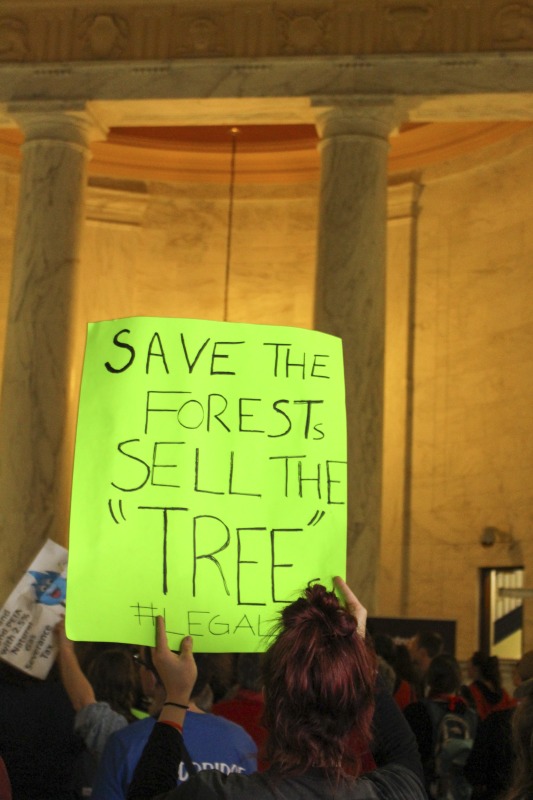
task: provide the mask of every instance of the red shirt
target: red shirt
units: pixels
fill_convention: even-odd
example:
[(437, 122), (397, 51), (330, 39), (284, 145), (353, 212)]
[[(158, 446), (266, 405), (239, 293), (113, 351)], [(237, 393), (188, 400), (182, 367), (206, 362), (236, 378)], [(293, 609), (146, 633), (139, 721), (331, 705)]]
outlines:
[(489, 690), (485, 691), (475, 682), (469, 684), (468, 689), (473, 697), (479, 718), (483, 721), (492, 711), (501, 710), (514, 707), (517, 701), (509, 695), (506, 690), (502, 688), (499, 696)]
[(258, 749), (258, 770), (263, 771), (267, 765), (261, 755), (266, 741), (267, 733), (261, 722), (264, 704), (262, 692), (240, 689), (232, 699), (219, 701), (211, 709), (212, 713), (226, 718), (242, 726), (249, 734), (257, 745)]
[(408, 705), (417, 701), (417, 697), (413, 686), (406, 681), (402, 679), (399, 684), (393, 695), (394, 699), (401, 710), (404, 710)]

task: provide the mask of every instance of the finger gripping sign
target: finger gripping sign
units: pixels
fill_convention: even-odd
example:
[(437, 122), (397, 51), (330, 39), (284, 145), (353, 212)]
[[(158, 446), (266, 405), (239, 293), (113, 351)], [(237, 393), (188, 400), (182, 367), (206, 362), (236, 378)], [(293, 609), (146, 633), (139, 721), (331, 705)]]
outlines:
[(296, 598), (311, 580), (331, 584), (333, 575), (346, 573), (346, 417), (341, 339), (314, 331), (294, 328), (194, 320), (139, 317), (89, 324), (81, 388), (72, 493), (67, 598), (67, 634), (71, 639), (154, 644), (156, 615), (164, 615), (170, 646), (177, 649), (184, 635), (193, 635), (198, 652), (246, 652), (264, 649), (265, 639), (282, 607)]

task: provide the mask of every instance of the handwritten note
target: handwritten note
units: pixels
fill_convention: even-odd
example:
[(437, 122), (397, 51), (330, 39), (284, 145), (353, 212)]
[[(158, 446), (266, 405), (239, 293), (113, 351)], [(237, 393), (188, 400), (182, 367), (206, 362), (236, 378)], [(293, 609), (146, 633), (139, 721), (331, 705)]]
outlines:
[(171, 646), (177, 648), (183, 635), (193, 634), (197, 651), (259, 651), (281, 607), (297, 596), (312, 579), (330, 583), (333, 575), (346, 572), (346, 419), (341, 341), (335, 337), (302, 329), (178, 319), (130, 318), (89, 325), (80, 399), (71, 512), (67, 606), (67, 634), (74, 639), (154, 644), (154, 616), (164, 614)]

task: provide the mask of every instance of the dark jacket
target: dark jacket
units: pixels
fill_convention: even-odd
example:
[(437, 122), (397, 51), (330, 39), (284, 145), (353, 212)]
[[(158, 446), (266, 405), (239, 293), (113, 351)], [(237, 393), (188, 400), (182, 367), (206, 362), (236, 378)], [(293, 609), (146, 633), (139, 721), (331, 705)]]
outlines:
[(511, 732), (511, 725), (514, 708), (491, 712), (484, 721), (480, 723), (471, 753), (464, 769), (465, 775), (474, 788), (476, 800), (493, 800), (506, 792), (511, 783), (514, 754)]
[(136, 771), (128, 792), (128, 800), (200, 800), (244, 800), (249, 798), (263, 800), (427, 800), (422, 783), (422, 771), (414, 737), (390, 694), (381, 689), (376, 696), (376, 707), (373, 720), (375, 741), (373, 750), (378, 767), (370, 773), (356, 779), (347, 779), (334, 786), (321, 769), (311, 770), (304, 775), (290, 778), (278, 775), (272, 770), (251, 775), (227, 775), (214, 771), (199, 773), (175, 789), (175, 775), (176, 765), (182, 757), (182, 736), (175, 728), (164, 724), (156, 724)]

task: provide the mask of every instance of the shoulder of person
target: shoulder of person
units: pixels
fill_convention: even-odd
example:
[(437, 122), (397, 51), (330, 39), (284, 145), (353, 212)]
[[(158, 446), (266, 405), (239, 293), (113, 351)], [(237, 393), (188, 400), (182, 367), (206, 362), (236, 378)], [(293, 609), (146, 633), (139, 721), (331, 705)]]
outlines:
[(111, 734), (106, 747), (111, 746), (127, 748), (137, 741), (142, 741), (143, 745), (148, 738), (155, 724), (156, 720), (152, 717), (147, 717), (130, 724)]
[[(417, 775), (411, 770), (399, 764), (391, 764), (391, 765), (379, 768), (359, 779), (356, 785), (356, 791), (364, 789), (363, 783), (369, 782), (373, 784), (380, 800), (428, 800), (423, 784)], [(354, 800), (366, 797), (366, 794), (353, 794)]]
[(184, 737), (186, 736), (187, 728), (187, 721), (198, 727), (203, 727), (215, 731), (220, 732), (221, 735), (228, 736), (238, 737), (252, 740), (246, 730), (239, 724), (219, 715), (208, 713), (199, 714), (195, 713), (188, 713), (186, 719), (184, 727)]
[(104, 701), (98, 701), (89, 704), (77, 711), (75, 717), (75, 724), (76, 728), (82, 725), (101, 723), (105, 724), (108, 723), (112, 725), (115, 724), (122, 727), (122, 722), (124, 726), (128, 724), (125, 717), (112, 709), (108, 703)]
[[(176, 800), (196, 800), (205, 796), (213, 800), (248, 800), (252, 797), (256, 800), (272, 800), (273, 793), (267, 782), (258, 772), (251, 775), (233, 773), (227, 774), (212, 769), (198, 772), (178, 787), (175, 796)], [(174, 800), (174, 791), (165, 796), (165, 800)]]

